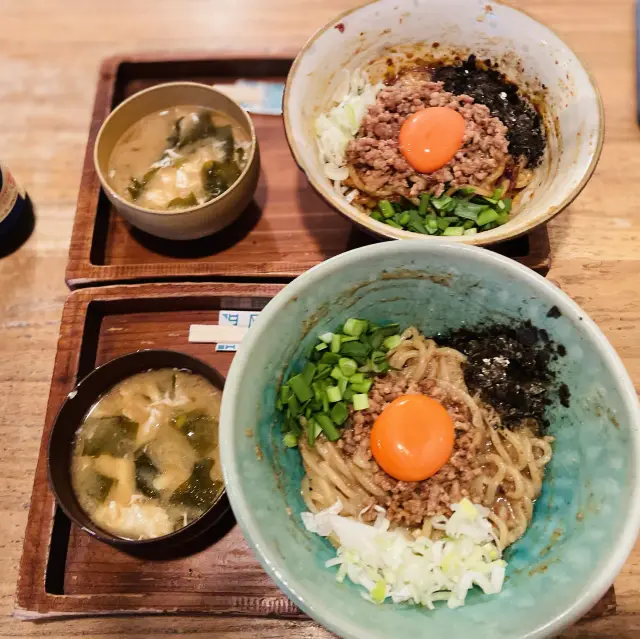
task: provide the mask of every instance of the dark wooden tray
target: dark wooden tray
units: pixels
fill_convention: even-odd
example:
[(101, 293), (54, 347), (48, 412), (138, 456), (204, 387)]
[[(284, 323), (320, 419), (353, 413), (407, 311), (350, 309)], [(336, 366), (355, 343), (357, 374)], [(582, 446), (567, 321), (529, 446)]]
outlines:
[[(17, 589), (15, 616), (28, 620), (50, 619), (71, 616), (114, 614), (197, 613), (302, 618), (302, 613), (278, 589), (264, 572), (248, 547), (231, 514), (212, 535), (210, 546), (188, 557), (169, 561), (146, 561), (137, 559), (97, 541), (74, 526), (56, 505), (48, 486), (46, 468), (46, 444), (52, 423), (62, 401), (78, 380), (98, 365), (115, 357), (142, 348), (170, 348), (194, 355), (227, 372), (234, 353), (216, 353), (213, 344), (188, 344), (189, 325), (193, 323), (217, 323), (219, 309), (260, 310), (283, 286), (278, 284), (189, 284), (167, 283), (89, 288), (72, 293), (65, 304), (41, 447), (36, 471)], [(604, 616), (615, 612), (615, 595), (612, 588), (590, 613), (588, 617)]]
[[(71, 288), (104, 283), (179, 280), (212, 280), (250, 278), (291, 279), (320, 262), (343, 251), (376, 241), (333, 210), (316, 194), (294, 162), (286, 141), (281, 117), (253, 115), (262, 153), (262, 173), (254, 202), (234, 224), (214, 236), (191, 242), (174, 242), (155, 238), (132, 227), (117, 214), (102, 191), (94, 169), (92, 156), (95, 139), (100, 126), (110, 111), (125, 98), (144, 88), (167, 81), (191, 80), (210, 84), (232, 82), (239, 78), (284, 81), (292, 61), (292, 55), (224, 55), (175, 58), (160, 54), (107, 59), (102, 65), (95, 100), (67, 266), (66, 281)], [(549, 243), (546, 228), (541, 228), (527, 236), (496, 246), (495, 250), (519, 261), (536, 270), (547, 271), (549, 266)]]
[(189, 325), (193, 323), (217, 323), (219, 309), (259, 310), (283, 287), (277, 284), (154, 284), (87, 289), (73, 293), (65, 304), (41, 448), (36, 472), (17, 589), (16, 616), (32, 619), (84, 614), (196, 612), (292, 616), (301, 614), (266, 575), (244, 541), (231, 513), (212, 536), (210, 548), (186, 558), (169, 561), (146, 561), (137, 559), (97, 541), (73, 525), (56, 505), (48, 486), (46, 470), (46, 445), (50, 428), (63, 399), (79, 380), (96, 366), (117, 356), (143, 348), (170, 348), (194, 355), (212, 364), (226, 374), (234, 353), (215, 352), (214, 344), (188, 344)]

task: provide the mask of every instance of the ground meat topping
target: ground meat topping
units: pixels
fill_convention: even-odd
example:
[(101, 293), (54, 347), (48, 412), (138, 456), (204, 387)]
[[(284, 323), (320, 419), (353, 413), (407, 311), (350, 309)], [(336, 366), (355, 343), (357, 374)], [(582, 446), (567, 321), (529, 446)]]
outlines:
[[(469, 431), (470, 414), (467, 407), (452, 400), (441, 391), (433, 380), (409, 381), (395, 372), (376, 380), (371, 390), (368, 410), (351, 413), (350, 422), (337, 444), (345, 454), (352, 456), (357, 454), (371, 462), (375, 468), (374, 481), (389, 494), (379, 502), (387, 511), (387, 517), (394, 523), (410, 527), (420, 526), (425, 518), (440, 514), (451, 515), (450, 505), (469, 495), (468, 486), (481, 471), (475, 463), (476, 458), (473, 433)], [(372, 460), (370, 445), (370, 433), (374, 422), (388, 403), (405, 394), (424, 394), (441, 401), (454, 421), (456, 432), (454, 453), (445, 465), (436, 473), (425, 481), (417, 482), (405, 482), (394, 479), (379, 468)], [(364, 521), (376, 518), (376, 513), (372, 508), (363, 517)]]
[[(508, 152), (507, 130), (500, 120), (492, 116), (487, 106), (476, 104), (469, 95), (458, 95), (445, 91), (442, 82), (432, 82), (412, 75), (402, 76), (395, 84), (380, 90), (376, 103), (370, 107), (364, 118), (358, 136), (349, 142), (346, 153), (347, 159), (356, 169), (359, 180), (368, 192), (417, 198), (422, 192), (430, 192), (437, 196), (442, 194), (446, 184), (451, 186), (480, 185), (505, 162)], [(424, 108), (437, 106), (453, 108), (465, 118), (465, 131), (463, 145), (450, 162), (440, 169), (430, 174), (419, 174), (407, 163), (399, 149), (398, 137), (401, 126), (409, 115)]]

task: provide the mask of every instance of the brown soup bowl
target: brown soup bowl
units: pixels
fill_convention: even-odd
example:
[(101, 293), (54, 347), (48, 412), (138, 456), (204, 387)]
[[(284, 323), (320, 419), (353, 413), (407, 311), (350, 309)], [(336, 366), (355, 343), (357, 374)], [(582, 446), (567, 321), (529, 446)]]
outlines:
[(154, 369), (173, 368), (184, 370), (200, 375), (221, 391), (224, 389), (225, 378), (219, 371), (198, 359), (183, 353), (166, 350), (141, 350), (112, 360), (94, 370), (78, 383), (74, 390), (70, 392), (59, 411), (50, 434), (47, 455), (49, 483), (57, 502), (70, 520), (93, 537), (128, 553), (152, 558), (191, 554), (213, 543), (217, 535), (213, 527), (219, 524), (229, 509), (226, 493), (224, 489), (210, 508), (202, 516), (180, 529), (167, 535), (150, 539), (134, 540), (120, 537), (104, 530), (95, 524), (79, 504), (72, 486), (71, 465), (75, 434), (91, 407), (116, 384), (135, 374)]

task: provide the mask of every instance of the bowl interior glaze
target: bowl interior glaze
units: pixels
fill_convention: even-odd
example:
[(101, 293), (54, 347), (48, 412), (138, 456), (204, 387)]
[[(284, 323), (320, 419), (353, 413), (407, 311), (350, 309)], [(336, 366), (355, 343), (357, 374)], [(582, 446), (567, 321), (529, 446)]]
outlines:
[[(640, 522), (639, 457), (639, 410), (634, 388), (615, 352), (592, 321), (567, 296), (543, 278), (516, 263), (485, 250), (446, 243), (407, 241), (360, 248), (327, 261), (294, 281), (266, 307), (233, 362), (227, 381), (221, 416), (221, 452), (228, 495), (237, 520), (266, 570), (289, 596), (311, 616), (341, 636), (362, 639), (439, 635), (459, 639), (475, 636), (514, 638), (549, 636), (587, 611), (607, 589), (633, 546)], [(399, 322), (402, 326), (416, 325), (428, 335), (459, 328), (528, 319), (568, 349), (567, 355), (557, 362), (558, 375), (570, 388), (571, 402), (568, 409), (556, 402), (548, 409), (555, 449), (529, 531), (506, 553), (509, 563), (504, 591), (496, 597), (471, 592), (466, 607), (453, 611), (439, 605), (434, 612), (407, 605), (375, 605), (365, 601), (351, 583), (336, 584), (335, 569), (325, 569), (323, 563), (335, 554), (327, 541), (304, 531), (299, 516), (305, 507), (299, 492), (303, 470), (298, 451), (283, 448), (275, 404), (278, 381), (298, 363), (319, 333), (335, 328), (349, 317), (362, 317), (378, 322)], [(562, 312), (558, 319), (547, 315), (553, 305)]]

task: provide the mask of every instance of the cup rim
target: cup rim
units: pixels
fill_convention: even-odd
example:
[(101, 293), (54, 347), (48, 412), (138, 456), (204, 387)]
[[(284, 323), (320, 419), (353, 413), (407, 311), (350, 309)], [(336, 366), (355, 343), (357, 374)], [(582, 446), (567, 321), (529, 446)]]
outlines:
[[(125, 206), (144, 214), (165, 217), (169, 216), (174, 217), (204, 209), (229, 197), (239, 186), (254, 164), (258, 146), (257, 137), (253, 121), (246, 109), (238, 102), (212, 86), (203, 83), (187, 81), (178, 81), (159, 84), (139, 91), (124, 100), (111, 110), (101, 125), (96, 136), (92, 153), (94, 169), (98, 177), (102, 187), (109, 197), (117, 202), (119, 206)], [(104, 134), (116, 113), (144, 95), (172, 87), (186, 87), (184, 86), (200, 88), (224, 97), (237, 106), (242, 113), (248, 126), (251, 140), (251, 145), (247, 162), (240, 175), (232, 185), (222, 194), (205, 202), (186, 208), (173, 211), (152, 209), (140, 206), (125, 199), (112, 188), (100, 168), (98, 160), (98, 152)], [(145, 115), (151, 115), (151, 111)]]

